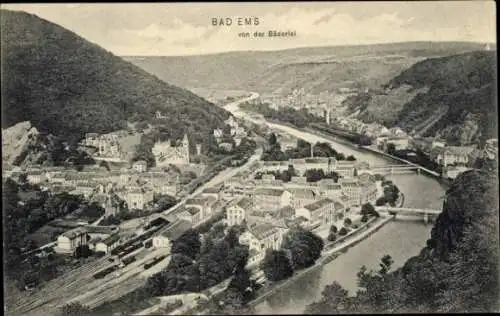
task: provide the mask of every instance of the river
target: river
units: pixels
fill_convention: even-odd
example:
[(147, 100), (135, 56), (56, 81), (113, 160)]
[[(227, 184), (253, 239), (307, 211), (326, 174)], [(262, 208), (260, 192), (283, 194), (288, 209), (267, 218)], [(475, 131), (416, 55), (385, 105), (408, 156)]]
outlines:
[[(387, 224), (377, 232), (329, 263), (311, 273), (307, 274), (289, 285), (277, 291), (255, 307), (257, 314), (299, 314), (303, 313), (305, 306), (320, 299), (324, 286), (337, 281), (353, 295), (357, 289), (357, 274), (363, 264), (369, 269), (377, 269), (381, 258), (384, 254), (390, 254), (394, 261), (393, 269), (400, 267), (411, 257), (417, 255), (425, 245), (427, 240), (430, 236), (431, 225), (426, 225), (422, 222), (414, 221), (400, 221), (396, 220)], [(402, 174), (385, 177), (391, 179), (405, 195), (405, 207), (441, 209), (446, 187), (434, 178), (423, 174)], [(306, 132), (300, 131), (290, 127), (267, 122), (267, 125), (273, 129), (279, 130), (310, 142), (329, 142), (334, 149), (347, 155), (353, 155), (360, 161), (365, 161), (372, 165), (385, 165), (399, 163), (391, 159), (379, 156), (371, 152), (340, 143)], [(236, 116), (245, 118), (256, 123), (264, 123), (255, 120), (238, 109), (238, 105), (236, 102), (225, 107)]]

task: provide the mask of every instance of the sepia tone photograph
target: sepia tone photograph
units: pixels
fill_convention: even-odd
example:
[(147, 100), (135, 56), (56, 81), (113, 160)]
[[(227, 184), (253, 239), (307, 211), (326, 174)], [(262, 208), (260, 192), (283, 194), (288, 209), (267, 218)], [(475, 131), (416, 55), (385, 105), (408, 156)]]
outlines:
[(496, 12), (495, 1), (469, 1), (136, 3), (19, 3), (1, 4), (2, 229), (3, 233), (4, 315), (14, 316), (233, 315), (468, 313), (500, 313), (500, 274)]

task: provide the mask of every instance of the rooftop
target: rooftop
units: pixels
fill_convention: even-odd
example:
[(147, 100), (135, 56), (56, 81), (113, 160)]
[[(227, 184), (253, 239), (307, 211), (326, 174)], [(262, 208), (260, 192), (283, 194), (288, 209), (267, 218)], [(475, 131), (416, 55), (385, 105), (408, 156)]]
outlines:
[(252, 200), (246, 197), (242, 197), (244, 198), (239, 199), (237, 203), (235, 204), (245, 210), (252, 208)]
[(171, 240), (174, 241), (180, 237), (181, 235), (192, 227), (192, 225), (189, 221), (181, 219), (168, 225), (161, 234), (161, 236), (166, 237)]
[(264, 222), (258, 222), (249, 227), (249, 231), (259, 240), (261, 240), (277, 232), (277, 230), (272, 224)]
[(87, 233), (87, 232), (86, 228), (82, 227), (77, 227), (77, 228), (69, 230), (69, 231), (63, 233), (62, 236), (72, 239)]
[(323, 199), (311, 204), (306, 205), (303, 207), (307, 209), (310, 211), (314, 211), (329, 204), (335, 203), (334, 202), (334, 201), (328, 198), (324, 198), (326, 199)]
[(313, 198), (317, 195), (312, 189), (304, 188), (290, 188), (286, 190), (289, 191), (294, 197), (305, 198)]
[(101, 241), (100, 242), (100, 243), (104, 243), (105, 245), (109, 246), (114, 244), (120, 240), (120, 236), (118, 234), (114, 234)]
[(281, 196), (284, 192), (285, 191), (281, 189), (267, 188), (257, 188), (254, 192), (255, 195), (264, 195), (277, 196)]

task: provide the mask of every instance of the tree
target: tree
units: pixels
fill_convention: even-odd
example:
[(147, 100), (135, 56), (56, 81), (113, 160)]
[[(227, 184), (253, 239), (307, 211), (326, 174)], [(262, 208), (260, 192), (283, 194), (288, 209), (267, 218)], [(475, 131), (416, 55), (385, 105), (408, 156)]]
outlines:
[(381, 196), (383, 197), (379, 197), (376, 201), (375, 205), (378, 206), (382, 206), (386, 204), (387, 202), (387, 200), (385, 196)]
[(195, 229), (189, 229), (181, 235), (178, 239), (173, 242), (171, 252), (172, 254), (176, 253), (180, 253), (185, 255), (190, 258), (195, 259), (200, 251), (201, 245), (199, 234)]
[(337, 234), (333, 233), (330, 232), (327, 238), (328, 241), (332, 242), (336, 240), (336, 235)]
[(92, 253), (88, 245), (80, 245), (75, 249), (74, 256), (77, 258), (85, 258), (89, 257)]
[(352, 224), (352, 220), (349, 218), (345, 218), (344, 222), (344, 226), (347, 227), (348, 227)]
[(346, 228), (344, 227), (343, 227), (339, 230), (338, 234), (341, 236), (347, 235), (348, 232)]
[(385, 255), (381, 258), (380, 267), (379, 274), (384, 275), (389, 271), (391, 267), (394, 262), (391, 256), (389, 255)]
[(271, 133), (268, 140), (268, 143), (270, 147), (276, 147), (274, 146), (278, 145), (277, 137), (276, 137), (275, 133)]
[(361, 210), (361, 215), (373, 215), (375, 211), (375, 208), (370, 203), (366, 203), (362, 205)]
[(73, 303), (69, 303), (61, 307), (61, 315), (64, 316), (86, 316), (90, 315), (91, 311), (89, 307), (80, 304), (80, 303), (75, 302)]
[(273, 281), (279, 281), (287, 278), (293, 275), (293, 270), (289, 260), (285, 252), (281, 250), (280, 251), (272, 250), (268, 249), (264, 258), (261, 264), (261, 268), (264, 272), (267, 279)]
[(387, 146), (387, 153), (391, 155), (394, 155), (396, 150), (396, 148), (394, 143), (388, 143)]
[(368, 215), (363, 215), (361, 219), (361, 222), (366, 223), (368, 220)]
[(336, 226), (335, 225), (331, 225), (330, 229), (330, 233), (333, 233), (334, 234), (338, 232), (338, 230)]
[(346, 160), (349, 161), (356, 161), (356, 158), (352, 155), (350, 155), (346, 157)]
[(322, 293), (322, 297), (319, 302), (315, 302), (307, 306), (303, 314), (338, 314), (349, 313), (350, 306), (349, 305), (348, 291), (342, 288), (342, 286), (336, 282), (334, 282), (330, 285), (326, 285)]
[(324, 243), (322, 238), (302, 228), (293, 228), (285, 235), (282, 248), (290, 252), (291, 256), (291, 263), (294, 270), (305, 268), (313, 265), (320, 256), (323, 249)]

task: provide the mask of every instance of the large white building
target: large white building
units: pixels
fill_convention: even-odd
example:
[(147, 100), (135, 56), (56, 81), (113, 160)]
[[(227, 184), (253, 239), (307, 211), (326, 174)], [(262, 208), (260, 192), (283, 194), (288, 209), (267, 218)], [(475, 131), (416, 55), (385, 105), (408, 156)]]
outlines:
[(232, 201), (226, 209), (227, 222), (229, 226), (238, 225), (242, 224), (242, 223), (252, 210), (253, 208), (253, 203), (251, 199), (247, 197), (242, 197), (233, 201)]
[(87, 230), (82, 227), (78, 227), (62, 234), (57, 238), (57, 247), (55, 248), (56, 252), (67, 253), (73, 253), (77, 247), (83, 245), (87, 245), (91, 238), (90, 237)]
[(263, 209), (270, 210), (276, 210), (287, 205), (291, 205), (292, 194), (286, 190), (281, 189), (269, 188), (256, 188), (253, 193), (253, 203), (255, 207), (259, 207)]
[(345, 208), (343, 204), (337, 201), (327, 198), (325, 198), (311, 204), (305, 205), (302, 207), (296, 209), (295, 216), (297, 218), (301, 216), (305, 218), (309, 221), (309, 225), (317, 225), (319, 226), (324, 225), (328, 225), (339, 219), (339, 214), (344, 214)]

